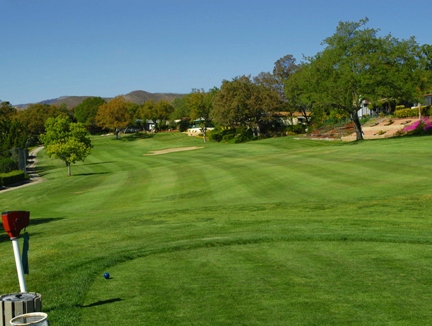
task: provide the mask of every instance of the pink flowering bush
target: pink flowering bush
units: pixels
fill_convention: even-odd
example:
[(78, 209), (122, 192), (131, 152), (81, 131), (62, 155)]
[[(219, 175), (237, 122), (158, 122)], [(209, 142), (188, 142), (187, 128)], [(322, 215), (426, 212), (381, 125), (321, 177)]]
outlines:
[(417, 121), (414, 123), (404, 128), (403, 131), (407, 133), (414, 134), (428, 134), (432, 133), (432, 121), (428, 118), (422, 118), (422, 120)]

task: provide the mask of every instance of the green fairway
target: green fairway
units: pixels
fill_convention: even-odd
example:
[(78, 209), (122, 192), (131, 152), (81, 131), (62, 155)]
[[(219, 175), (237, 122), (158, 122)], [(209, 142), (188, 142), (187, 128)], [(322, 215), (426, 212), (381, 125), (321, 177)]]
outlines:
[[(148, 138), (129, 136), (117, 141), (112, 137), (93, 137), (93, 152), (85, 161), (72, 166), (72, 177), (67, 177), (67, 169), (62, 161), (49, 159), (43, 150), (39, 152), (39, 170), (44, 182), (5, 192), (0, 191), (0, 207), (1, 211), (26, 210), (31, 211), (30, 236), (30, 275), (26, 276), (28, 291), (41, 293), (44, 309), (53, 325), (365, 325), (432, 325), (432, 164), (431, 137), (410, 137), (352, 143), (300, 140), (289, 137), (270, 139), (242, 144), (206, 143), (179, 133), (160, 133)], [(2, 229), (0, 235), (0, 295), (19, 291), (11, 242)], [(157, 155), (146, 155), (158, 150), (188, 147), (200, 148)], [(107, 270), (112, 278), (107, 280), (102, 277)]]

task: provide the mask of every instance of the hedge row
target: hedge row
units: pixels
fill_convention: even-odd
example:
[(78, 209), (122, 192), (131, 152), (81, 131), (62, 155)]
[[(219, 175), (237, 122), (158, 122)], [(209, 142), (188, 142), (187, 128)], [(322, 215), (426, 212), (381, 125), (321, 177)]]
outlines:
[[(418, 108), (403, 108), (405, 109), (400, 109), (395, 111), (394, 113), (397, 118), (401, 118), (418, 117), (419, 113), (419, 112)], [(431, 106), (423, 106), (420, 108), (421, 112), (421, 116), (430, 116), (431, 111)]]
[(25, 180), (26, 179), (26, 175), (23, 171), (19, 170), (17, 170), (7, 173), (0, 173), (0, 186), (6, 186), (14, 184)]

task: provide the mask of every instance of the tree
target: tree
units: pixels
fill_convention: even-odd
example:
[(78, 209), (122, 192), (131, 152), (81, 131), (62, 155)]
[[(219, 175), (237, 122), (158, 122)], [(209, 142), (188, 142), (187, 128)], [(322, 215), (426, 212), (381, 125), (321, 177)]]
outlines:
[(140, 124), (137, 117), (137, 113), (140, 106), (139, 104), (132, 102), (128, 101), (130, 102), (127, 102), (127, 107), (129, 114), (131, 117), (131, 121), (129, 126), (133, 126), (135, 128), (139, 126)]
[(156, 102), (153, 100), (149, 100), (145, 102), (139, 107), (138, 108), (136, 114), (136, 118), (142, 120), (144, 124), (145, 124), (147, 120), (152, 120), (156, 125), (157, 121), (157, 112), (155, 108)]
[(10, 120), (0, 120), (0, 152), (7, 151), (11, 149), (26, 149), (28, 144), (29, 135), (26, 128), (18, 121), (15, 119)]
[(422, 76), (421, 77), (421, 81), (422, 83), (420, 89), (423, 93), (424, 94), (428, 94), (432, 93), (432, 45), (428, 44), (425, 44), (420, 47), (418, 58), (418, 59), (422, 68), (424, 72)]
[(98, 127), (95, 120), (98, 110), (100, 106), (106, 103), (106, 101), (100, 97), (91, 97), (87, 98), (73, 109), (74, 117), (76, 121), (84, 124), (87, 129), (90, 133), (94, 133), (98, 131)]
[(45, 104), (37, 103), (39, 104), (30, 104), (28, 108), (17, 112), (16, 118), (26, 129), (29, 134), (35, 137), (39, 137), (39, 135), (45, 132), (45, 123), (49, 117), (56, 117), (62, 113), (58, 107)]
[(327, 47), (322, 51), (310, 59), (311, 78), (315, 78), (313, 93), (312, 97), (328, 106), (349, 114), (356, 128), (356, 140), (363, 140), (361, 125), (357, 114), (364, 100), (376, 101), (386, 99), (396, 102), (403, 99), (409, 101), (419, 97), (419, 90), (418, 92), (420, 68), (416, 59), (418, 51), (418, 46), (413, 38), (406, 41), (393, 38), (390, 34), (384, 37), (378, 37), (379, 30), (365, 27), (369, 19), (365, 18), (357, 22), (340, 22), (334, 35), (325, 39), (323, 43)]
[(156, 118), (157, 116), (156, 120), (158, 123), (159, 128), (160, 128), (167, 125), (167, 122), (174, 111), (174, 108), (172, 104), (168, 101), (164, 100), (157, 101), (154, 107)]
[(296, 64), (296, 59), (290, 54), (289, 54), (277, 60), (274, 64), (273, 72), (262, 72), (257, 76), (253, 78), (254, 83), (267, 89), (276, 92), (279, 96), (280, 102), (281, 104), (280, 109), (285, 112), (289, 112), (291, 119), (291, 124), (293, 120), (293, 113), (297, 110), (295, 106), (289, 105), (288, 101), (286, 97), (285, 88), (284, 90), (286, 81), (290, 79), (293, 74), (299, 69), (299, 65)]
[(206, 93), (202, 88), (201, 90), (195, 89), (186, 97), (186, 101), (188, 106), (190, 110), (190, 118), (196, 121), (200, 128), (203, 135), (203, 141), (206, 142), (207, 129), (211, 120), (210, 116), (213, 109), (213, 104), (215, 96), (218, 90), (215, 88)]
[(289, 54), (277, 60), (274, 65), (273, 73), (267, 72), (261, 72), (260, 74), (253, 78), (254, 83), (256, 84), (278, 92), (279, 95), (282, 102), (286, 102), (284, 90), (284, 85), (287, 80), (297, 71), (300, 66), (296, 64), (296, 59), (290, 54)]
[(301, 112), (306, 121), (306, 124), (309, 124), (309, 114), (313, 109), (315, 102), (315, 100), (311, 94), (313, 94), (314, 88), (313, 83), (314, 79), (312, 75), (311, 76), (310, 65), (301, 65), (289, 78), (285, 80), (284, 89), (285, 93), (285, 97), (287, 105), (286, 106), (291, 115), (295, 112)]
[(16, 114), (16, 109), (8, 102), (4, 101), (0, 103), (0, 152), (6, 151), (12, 148), (11, 140), (13, 139), (15, 135), (11, 137), (11, 121), (12, 117)]
[(179, 97), (173, 100), (172, 104), (174, 108), (174, 110), (170, 117), (171, 122), (172, 121), (178, 121), (177, 125), (179, 130), (179, 131), (183, 132), (187, 130), (189, 128), (190, 118), (190, 110), (187, 103), (187, 97), (190, 95), (188, 94), (181, 97)]
[(109, 130), (113, 130), (117, 139), (119, 139), (119, 133), (121, 129), (126, 127), (130, 124), (132, 124), (132, 117), (129, 112), (128, 106), (128, 102), (122, 96), (118, 96), (106, 103), (102, 104), (99, 108), (95, 118), (95, 121), (98, 126)]
[(157, 102), (153, 100), (147, 100), (142, 106), (137, 109), (136, 116), (143, 120), (152, 120), (155, 124), (155, 129), (159, 129), (166, 125), (166, 122), (174, 112), (174, 108), (172, 104), (165, 100), (161, 100)]
[(186, 99), (188, 95), (184, 95), (186, 96), (179, 97), (174, 99), (172, 103), (174, 110), (170, 117), (171, 120), (182, 119), (188, 117), (189, 117), (190, 113), (189, 107), (188, 107)]
[(370, 72), (370, 76), (369, 87), (373, 89), (372, 94), (368, 95), (371, 101), (377, 102), (385, 99), (388, 105), (387, 109), (389, 113), (393, 111), (396, 105), (403, 103), (411, 103), (420, 102), (424, 94), (425, 85), (424, 80), (426, 71), (419, 57), (420, 48), (413, 37), (407, 40), (400, 40), (395, 38), (390, 35), (378, 39), (376, 43), (376, 54), (369, 68)]
[(290, 54), (288, 54), (283, 57), (279, 59), (274, 63), (274, 67), (272, 76), (276, 81), (276, 86), (282, 100), (286, 102), (284, 87), (285, 82), (298, 70), (300, 66), (296, 63), (296, 59)]
[(4, 101), (0, 101), (0, 120), (6, 120), (10, 119), (10, 117), (16, 114), (16, 109), (12, 106), (10, 102)]
[(277, 60), (274, 64), (273, 74), (278, 80), (283, 81), (289, 79), (289, 77), (295, 73), (299, 67), (296, 63), (296, 59), (290, 54), (288, 54), (283, 57)]
[(88, 132), (82, 123), (75, 123), (71, 122), (70, 118), (66, 116), (59, 116), (56, 118), (49, 118), (45, 125), (46, 133), (42, 134), (40, 138), (45, 147), (47, 154), (51, 157), (57, 158), (65, 162), (68, 169), (68, 176), (71, 176), (71, 164), (79, 161), (83, 161), (91, 152), (92, 147), (90, 138), (88, 136)]
[(260, 136), (261, 127), (267, 122), (272, 120), (274, 112), (281, 109), (282, 105), (280, 97), (277, 91), (262, 85), (254, 83), (250, 76), (235, 77), (232, 81), (224, 80), (220, 89), (215, 98), (213, 111), (211, 116), (214, 121), (222, 125), (229, 126), (242, 126), (246, 127), (252, 131), (254, 137)]

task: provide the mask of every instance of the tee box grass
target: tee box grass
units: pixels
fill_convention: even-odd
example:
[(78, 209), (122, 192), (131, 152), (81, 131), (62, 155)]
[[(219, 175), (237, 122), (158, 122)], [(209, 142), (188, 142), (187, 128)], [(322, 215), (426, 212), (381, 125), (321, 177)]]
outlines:
[[(131, 136), (116, 140), (112, 137), (92, 137), (93, 151), (86, 161), (72, 165), (72, 177), (62, 162), (48, 158), (43, 150), (39, 152), (38, 170), (45, 181), (26, 187), (0, 193), (0, 210), (30, 210), (30, 274), (26, 276), (28, 291), (41, 293), (44, 311), (53, 325), (341, 325), (424, 325), (432, 323), (432, 248), (431, 233), (432, 187), (430, 137), (399, 138), (351, 143), (299, 140), (290, 137), (270, 139), (235, 145), (206, 142), (177, 133), (159, 133), (150, 138)], [(0, 293), (19, 292), (11, 243), (3, 231), (0, 235)], [(160, 155), (145, 155), (157, 150), (202, 147), (197, 150), (172, 152)], [(110, 273), (109, 280), (102, 277), (106, 271)]]

